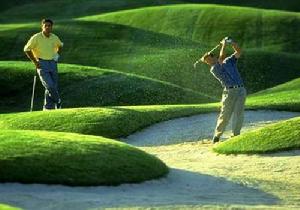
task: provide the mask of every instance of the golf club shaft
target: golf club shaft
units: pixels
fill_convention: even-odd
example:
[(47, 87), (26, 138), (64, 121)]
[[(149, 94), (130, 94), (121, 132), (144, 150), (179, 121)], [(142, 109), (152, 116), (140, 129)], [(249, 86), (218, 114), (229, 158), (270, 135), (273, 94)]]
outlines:
[(219, 42), (219, 44), (215, 46), (212, 50), (209, 51), (210, 53), (214, 51), (219, 47), (220, 47), (221, 44)]
[(33, 86), (32, 92), (31, 103), (30, 111), (31, 113), (33, 109), (34, 97), (35, 93), (36, 79), (36, 75), (34, 75)]
[[(215, 46), (212, 50), (209, 51), (209, 53), (211, 53), (217, 49), (217, 48), (221, 46), (220, 42), (219, 44)], [(198, 60), (193, 64), (194, 66), (195, 69), (196, 67), (196, 66), (199, 62), (199, 60)]]

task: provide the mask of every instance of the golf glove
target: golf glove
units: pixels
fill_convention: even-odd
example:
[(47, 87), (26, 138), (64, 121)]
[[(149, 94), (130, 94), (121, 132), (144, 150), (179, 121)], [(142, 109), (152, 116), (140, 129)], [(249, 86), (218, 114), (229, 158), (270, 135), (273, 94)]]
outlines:
[(231, 44), (233, 41), (234, 40), (230, 37), (225, 37), (224, 39), (226, 43)]

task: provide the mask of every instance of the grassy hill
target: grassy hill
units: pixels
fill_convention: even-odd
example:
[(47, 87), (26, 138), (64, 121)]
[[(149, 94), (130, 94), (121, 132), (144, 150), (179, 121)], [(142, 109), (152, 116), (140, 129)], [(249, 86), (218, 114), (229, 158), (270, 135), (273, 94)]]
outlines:
[(164, 175), (168, 172), (168, 168), (157, 158), (133, 147), (123, 143), (101, 137), (80, 135), (71, 133), (36, 131), (25, 131), (7, 130), (0, 133), (0, 161), (1, 165), (0, 172), (0, 182), (7, 182), (36, 183), (50, 184), (79, 185), (117, 185), (123, 183), (134, 183), (160, 177)]
[(256, 108), (265, 107), (279, 109), (283, 110), (300, 111), (300, 78), (288, 82), (262, 91), (261, 91), (251, 95), (247, 99), (247, 106), (249, 107)]
[(21, 208), (13, 207), (13, 206), (0, 203), (0, 210), (23, 210)]
[(300, 32), (300, 13), (249, 8), (209, 5), (185, 4), (187, 5), (179, 5), (150, 7), (142, 8), (84, 17), (77, 19), (80, 20), (106, 22), (117, 24), (127, 25), (133, 27), (165, 34), (195, 41), (206, 45), (213, 46), (225, 35), (230, 35), (240, 42), (244, 48), (263, 48), (274, 49), (278, 51), (292, 52), (300, 50), (295, 44), (299, 44), (298, 36)]
[[(127, 9), (149, 6), (169, 4), (177, 3), (181, 3), (185, 1), (171, 0), (142, 0), (144, 1), (136, 0), (100, 0), (102, 1), (95, 0), (91, 0), (87, 1), (83, 0), (66, 0), (62, 1), (56, 0), (47, 0), (43, 1), (35, 0), (14, 0), (10, 1), (2, 2), (0, 11), (6, 17), (2, 16), (0, 19), (0, 22), (6, 22), (19, 21), (40, 19), (42, 17), (48, 17), (50, 16), (60, 18), (69, 18), (76, 17), (88, 14), (96, 14)], [(56, 8), (50, 10), (48, 8)], [(37, 7), (40, 10), (36, 10)]]
[[(211, 103), (213, 104), (190, 105), (183, 105), (131, 106), (115, 107), (93, 108), (71, 109), (66, 109), (48, 112), (17, 113), (13, 114), (0, 114), (0, 129), (27, 129), (58, 131), (97, 135), (104, 136), (110, 138), (116, 138), (128, 135), (140, 129), (157, 122), (182, 116), (185, 116), (219, 110), (220, 103)], [(246, 107), (252, 109), (275, 109), (296, 111), (300, 111), (300, 98), (299, 94), (300, 80), (299, 78), (278, 86), (251, 95), (247, 98)]]
[[(85, 17), (75, 20), (58, 20), (55, 25), (55, 33), (60, 36), (66, 45), (62, 58), (62, 62), (107, 68), (140, 75), (164, 81), (207, 94), (215, 98), (219, 97), (221, 93), (221, 88), (217, 81), (208, 73), (208, 67), (201, 65), (195, 70), (191, 64), (203, 53), (212, 47), (222, 37), (229, 34), (239, 40), (244, 50), (244, 54), (239, 63), (239, 67), (246, 84), (249, 93), (251, 93), (280, 84), (300, 76), (297, 64), (300, 59), (299, 52), (299, 31), (300, 17), (298, 13), (277, 11), (259, 10), (248, 8), (228, 7), (212, 5), (178, 5), (172, 6), (152, 7)], [(39, 31), (39, 23), (31, 22), (0, 25), (0, 47), (8, 50), (0, 52), (0, 60), (26, 60), (22, 50), (27, 39), (34, 33)], [(219, 22), (227, 23), (219, 26)], [(153, 24), (158, 22), (162, 24)]]
[(285, 121), (276, 123), (257, 130), (246, 133), (240, 136), (235, 137), (229, 140), (219, 144), (212, 149), (218, 153), (227, 154), (233, 154), (248, 153), (246, 154), (261, 153), (274, 152), (278, 151), (296, 149), (300, 149), (300, 118), (299, 117), (289, 120)]
[[(253, 7), (269, 9), (274, 9), (292, 11), (300, 11), (300, 7), (297, 0), (291, 0), (287, 1), (281, 0), (267, 0), (263, 1), (257, 0), (248, 1), (242, 0), (145, 0), (141, 1), (137, 0), (103, 0), (99, 1), (95, 0), (91, 0), (87, 1), (83, 0), (67, 0), (63, 1), (55, 0), (46, 0), (42, 2), (38, 0), (12, 0), (1, 2), (0, 12), (3, 12), (8, 18), (0, 18), (0, 21), (8, 22), (14, 20), (34, 19), (44, 16), (69, 17), (74, 17), (83, 15), (87, 15), (103, 13), (121, 10), (143, 7), (159, 5), (183, 3), (202, 3), (226, 5), (231, 5)], [(51, 10), (47, 9), (50, 7), (60, 8), (59, 9)], [(40, 8), (39, 11), (32, 12), (36, 7)], [(29, 13), (25, 11), (32, 11)]]
[(116, 138), (126, 136), (138, 130), (154, 123), (182, 116), (186, 116), (199, 113), (204, 113), (217, 110), (217, 104), (208, 104), (204, 105), (164, 105), (142, 106), (126, 106), (114, 107), (92, 108), (83, 108), (65, 109), (46, 112), (42, 111), (7, 114), (0, 114), (0, 129), (7, 130), (13, 129), (22, 130), (43, 130), (76, 133), (103, 136), (109, 138)]
[[(183, 88), (176, 85), (136, 75), (105, 69), (76, 65), (60, 64), (60, 85), (61, 93), (64, 103), (64, 107), (86, 107), (112, 105), (172, 104), (185, 103), (203, 103), (215, 100), (198, 92)], [(12, 62), (0, 61), (0, 74), (2, 75), (0, 79), (0, 95), (2, 99), (0, 104), (3, 108), (8, 107), (13, 107), (17, 111), (27, 111), (29, 107), (30, 103), (33, 79), (34, 71), (33, 64), (26, 62)], [(42, 84), (38, 82), (36, 88), (35, 108), (41, 110), (44, 94)]]

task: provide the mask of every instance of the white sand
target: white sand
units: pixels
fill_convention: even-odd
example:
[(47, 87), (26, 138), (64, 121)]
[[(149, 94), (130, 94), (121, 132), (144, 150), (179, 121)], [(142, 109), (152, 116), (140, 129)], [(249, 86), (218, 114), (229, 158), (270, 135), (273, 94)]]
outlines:
[[(136, 146), (152, 146), (174, 144), (184, 142), (201, 140), (202, 139), (211, 139), (215, 129), (218, 113), (210, 113), (206, 114), (196, 115), (195, 116), (176, 119), (155, 124), (139, 132), (137, 132), (127, 137), (125, 141)], [(261, 127), (267, 124), (278, 121), (294, 117), (299, 116), (299, 113), (288, 112), (270, 111), (246, 111), (244, 124), (242, 132), (245, 132), (255, 128)], [(231, 133), (231, 124), (229, 124), (223, 136), (225, 138), (230, 137)]]
[[(72, 209), (76, 210), (115, 207), (131, 208), (135, 206), (144, 207), (159, 206), (163, 209), (171, 206), (179, 207), (183, 205), (186, 208), (216, 205), (228, 207), (236, 207), (236, 205), (242, 205), (251, 209), (255, 207), (264, 208), (271, 207), (287, 209), (300, 208), (300, 151), (295, 151), (265, 155), (243, 155), (233, 156), (217, 155), (211, 151), (212, 144), (204, 144), (200, 141), (177, 144), (175, 142), (195, 141), (196, 137), (205, 138), (210, 137), (215, 125), (216, 113), (212, 113), (173, 120), (157, 124), (128, 137), (126, 141), (139, 145), (148, 145), (140, 148), (159, 157), (171, 168), (169, 175), (163, 179), (149, 181), (139, 184), (125, 184), (115, 187), (75, 187), (38, 185), (6, 184), (0, 184), (0, 203), (5, 203), (26, 209), (35, 209), (39, 210), (48, 209)], [(246, 121), (251, 123), (246, 123), (248, 128), (282, 119), (300, 115), (296, 113), (263, 111), (252, 111), (246, 113)]]

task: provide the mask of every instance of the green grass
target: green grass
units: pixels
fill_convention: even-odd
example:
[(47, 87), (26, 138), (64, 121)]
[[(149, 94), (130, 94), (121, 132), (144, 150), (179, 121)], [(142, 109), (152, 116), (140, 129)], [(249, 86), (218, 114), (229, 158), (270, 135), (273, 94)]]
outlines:
[[(96, 14), (109, 12), (141, 7), (148, 6), (171, 4), (184, 2), (185, 1), (173, 0), (142, 0), (144, 1), (136, 0), (100, 0), (102, 1), (94, 0), (87, 0), (89, 1), (81, 0), (66, 0), (62, 1), (58, 0), (46, 0), (42, 2), (38, 0), (13, 0), (6, 2), (2, 2), (0, 12), (2, 11), (2, 17), (0, 18), (0, 22), (8, 22), (17, 21), (32, 20), (41, 19), (41, 17), (66, 18), (78, 17), (83, 15), (90, 14)], [(35, 8), (39, 8), (38, 10)]]
[(17, 208), (10, 205), (2, 204), (0, 202), (0, 210), (21, 210), (21, 208)]
[(216, 42), (228, 34), (232, 36), (241, 43), (244, 48), (269, 48), (287, 52), (299, 51), (297, 44), (299, 41), (298, 37), (300, 32), (300, 13), (270, 10), (247, 8), (212, 5), (207, 5), (187, 4), (185, 5), (176, 5), (151, 7), (121, 11), (79, 18), (78, 20), (89, 21), (106, 22), (116, 24), (120, 24), (151, 31), (187, 39), (206, 45), (214, 46)]
[[(99, 135), (111, 138), (126, 136), (134, 132), (152, 124), (161, 121), (178, 117), (214, 111), (218, 111), (220, 103), (211, 103), (213, 104), (190, 105), (176, 105), (136, 106), (127, 106), (95, 108), (67, 109), (59, 110), (51, 112), (43, 112), (4, 114), (0, 115), (0, 129), (29, 129), (72, 132), (87, 134)], [(278, 86), (249, 96), (246, 103), (247, 109), (274, 109), (296, 111), (300, 111), (300, 104), (299, 89), (300, 79), (297, 79)]]
[[(202, 64), (195, 70), (191, 65), (203, 53), (215, 44), (222, 37), (229, 34), (236, 38), (241, 44), (244, 49), (244, 54), (239, 63), (239, 67), (246, 84), (249, 93), (251, 93), (283, 83), (300, 76), (297, 64), (300, 60), (298, 42), (300, 18), (299, 13), (262, 10), (257, 10), (248, 8), (228, 7), (212, 5), (189, 5), (153, 7), (86, 17), (82, 20), (57, 20), (54, 29), (66, 44), (62, 58), (62, 62), (101, 67), (136, 74), (163, 81), (206, 94), (217, 99), (221, 92), (220, 86), (208, 71), (208, 67)], [(39, 23), (28, 21), (26, 23), (0, 24), (0, 47), (7, 50), (0, 52), (0, 60), (25, 60), (26, 58), (22, 51), (24, 44), (31, 35), (39, 30)], [(218, 24), (222, 19), (226, 24)], [(163, 24), (152, 24), (159, 22)], [(147, 15), (147, 18), (140, 18)]]
[(300, 149), (300, 117), (285, 121), (276, 123), (254, 131), (246, 133), (240, 136), (235, 137), (231, 139), (219, 144), (212, 149), (216, 152), (224, 154), (239, 154), (244, 153), (248, 154), (259, 153), (265, 153), (281, 151), (285, 150)]
[(300, 78), (288, 82), (268, 89), (267, 89), (251, 95), (250, 96), (247, 100), (247, 106), (249, 107), (258, 109), (259, 108), (270, 108), (285, 110), (296, 111), (300, 111)]
[(112, 138), (124, 137), (134, 132), (157, 122), (182, 116), (186, 116), (199, 113), (204, 113), (217, 110), (217, 104), (210, 105), (175, 105), (139, 106), (134, 106), (95, 108), (87, 108), (67, 109), (45, 112), (41, 111), (29, 113), (29, 112), (10, 114), (0, 114), (0, 129), (35, 130), (59, 131), (76, 133), (96, 135)]
[[(300, 7), (297, 0), (289, 0), (288, 2), (283, 0), (264, 0), (266, 1), (256, 0), (247, 1), (241, 0), (167, 0), (116, 0), (112, 1), (108, 0), (103, 0), (100, 2), (96, 0), (91, 0), (87, 1), (81, 0), (67, 0), (63, 1), (55, 0), (46, 0), (41, 3), (39, 0), (12, 0), (3, 2), (2, 1), (0, 10), (5, 16), (0, 19), (2, 21), (6, 21), (30, 19), (38, 19), (44, 16), (49, 17), (74, 17), (86, 14), (104, 13), (108, 12), (134, 8), (158, 5), (184, 3), (205, 3), (225, 5), (231, 5), (255, 7), (259, 8), (274, 9), (296, 11), (300, 11)], [(49, 10), (49, 7), (57, 9)], [(40, 10), (36, 11), (37, 6)]]
[(54, 184), (60, 184), (76, 186), (80, 185), (84, 186), (101, 185), (117, 185), (123, 183), (135, 183), (163, 176), (168, 172), (168, 168), (159, 159), (133, 147), (123, 143), (101, 137), (82, 135), (67, 133), (36, 131), (27, 131), (7, 130), (0, 133), (0, 161), (1, 165), (0, 172), (0, 182), (7, 182), (35, 183)]
[[(64, 107), (85, 107), (115, 105), (162, 104), (197, 103), (209, 102), (215, 100), (198, 92), (183, 88), (176, 85), (141, 76), (100, 68), (75, 65), (59, 64), (60, 80), (60, 85), (61, 93), (64, 103)], [(0, 95), (3, 99), (0, 103), (3, 106), (11, 106), (17, 111), (26, 111), (29, 109), (33, 79), (34, 71), (33, 64), (28, 62), (12, 62), (0, 61), (0, 73), (2, 76), (0, 79)], [(41, 109), (44, 95), (42, 85), (38, 81), (35, 104), (35, 109)]]

